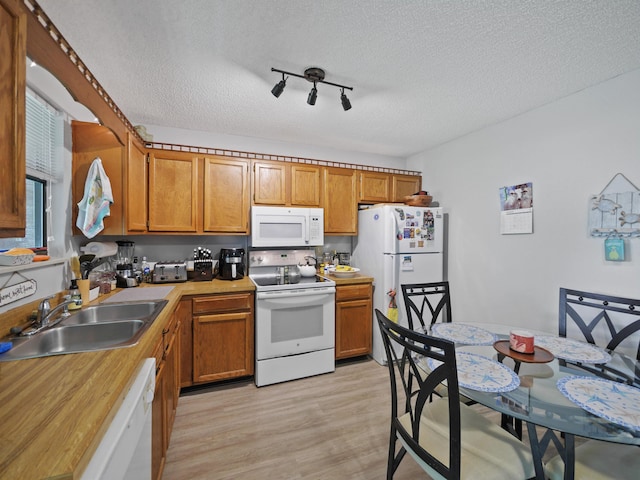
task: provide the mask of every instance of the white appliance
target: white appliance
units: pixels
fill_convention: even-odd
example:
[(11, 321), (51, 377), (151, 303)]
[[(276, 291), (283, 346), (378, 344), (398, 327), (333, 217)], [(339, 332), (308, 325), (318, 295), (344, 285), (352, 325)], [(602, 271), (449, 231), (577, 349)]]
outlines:
[(255, 382), (258, 387), (335, 371), (335, 282), (320, 276), (301, 277), (296, 266), (306, 262), (305, 258), (314, 255), (314, 250), (269, 250), (265, 251), (251, 251), (249, 257), (249, 277), (256, 286), (255, 340)]
[(140, 369), (126, 395), (120, 407), (87, 467), (81, 476), (82, 480), (111, 479), (136, 480), (141, 479), (150, 479), (152, 474), (152, 408), (155, 386), (155, 358), (149, 358), (144, 360)]
[(251, 247), (297, 247), (320, 246), (324, 244), (324, 212), (322, 208), (272, 207), (264, 206), (253, 206), (251, 210)]
[[(443, 217), (442, 208), (413, 207), (400, 204), (386, 204), (359, 211), (358, 236), (352, 253), (352, 264), (360, 269), (362, 273), (374, 277), (374, 286), (373, 307), (387, 314), (391, 299), (389, 293), (394, 289), (399, 323), (407, 327), (406, 313), (402, 295), (401, 284), (407, 284), (443, 281)], [(373, 357), (379, 364), (386, 364), (386, 359), (382, 339), (374, 313), (373, 320)]]

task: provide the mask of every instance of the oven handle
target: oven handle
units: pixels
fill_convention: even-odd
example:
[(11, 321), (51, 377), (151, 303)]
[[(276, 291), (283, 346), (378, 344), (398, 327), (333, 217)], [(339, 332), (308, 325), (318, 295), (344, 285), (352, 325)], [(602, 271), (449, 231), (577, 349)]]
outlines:
[(335, 287), (324, 287), (320, 288), (298, 289), (283, 290), (279, 291), (257, 292), (256, 299), (271, 299), (293, 297), (326, 295), (335, 293)]

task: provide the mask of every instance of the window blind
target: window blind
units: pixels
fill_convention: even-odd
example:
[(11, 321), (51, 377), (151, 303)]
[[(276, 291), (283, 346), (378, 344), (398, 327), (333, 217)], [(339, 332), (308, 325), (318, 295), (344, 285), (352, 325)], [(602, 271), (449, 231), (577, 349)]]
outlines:
[(59, 150), (61, 146), (61, 128), (60, 113), (53, 107), (31, 90), (27, 88), (26, 103), (26, 165), (28, 174), (45, 180), (54, 182), (61, 178), (61, 169)]

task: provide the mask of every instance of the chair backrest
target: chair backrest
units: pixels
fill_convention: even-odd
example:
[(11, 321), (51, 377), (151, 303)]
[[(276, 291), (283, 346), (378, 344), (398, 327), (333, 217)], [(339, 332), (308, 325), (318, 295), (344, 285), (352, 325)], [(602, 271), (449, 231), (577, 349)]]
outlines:
[(439, 282), (401, 285), (402, 293), (407, 316), (408, 325), (413, 330), (418, 327), (422, 327), (424, 332), (428, 332), (430, 326), (437, 322), (452, 322), (450, 293), (448, 281)]
[[(375, 310), (387, 357), (391, 387), (391, 422), (403, 440), (422, 460), (447, 478), (460, 478), (461, 441), (460, 424), (460, 403), (458, 399), (459, 392), (454, 343), (444, 339), (437, 338), (403, 327), (388, 319), (379, 309)], [(435, 388), (445, 381), (449, 396), (436, 401), (448, 401), (449, 415), (448, 423), (449, 429), (449, 466), (445, 465), (418, 444), (422, 410), (435, 392)], [(405, 428), (397, 417), (409, 413), (411, 421), (411, 432)], [(430, 358), (442, 363), (430, 369), (425, 365), (421, 368), (421, 362), (425, 362)]]
[[(560, 288), (559, 313), (559, 335), (565, 337), (577, 330), (583, 335), (586, 341), (612, 351), (622, 346), (630, 350), (635, 350), (636, 359), (640, 361), (640, 333), (634, 336), (635, 333), (640, 331), (640, 300), (605, 295)], [(570, 327), (573, 320), (574, 328)]]

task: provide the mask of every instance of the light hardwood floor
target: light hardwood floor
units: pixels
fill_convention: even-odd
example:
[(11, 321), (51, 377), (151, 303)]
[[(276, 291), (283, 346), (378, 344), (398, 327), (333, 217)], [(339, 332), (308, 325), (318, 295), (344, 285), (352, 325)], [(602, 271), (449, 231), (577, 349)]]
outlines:
[[(370, 359), (340, 363), (334, 373), (258, 388), (249, 380), (184, 393), (180, 398), (163, 476), (163, 480), (282, 479), (327, 479), (372, 480), (385, 479), (390, 417), (390, 389), (387, 369)], [(429, 478), (410, 457), (406, 455), (395, 476), (396, 480)], [(498, 421), (498, 413), (479, 407)]]

